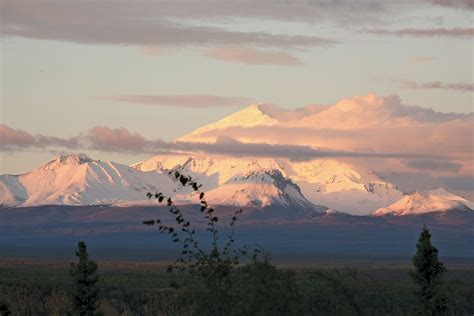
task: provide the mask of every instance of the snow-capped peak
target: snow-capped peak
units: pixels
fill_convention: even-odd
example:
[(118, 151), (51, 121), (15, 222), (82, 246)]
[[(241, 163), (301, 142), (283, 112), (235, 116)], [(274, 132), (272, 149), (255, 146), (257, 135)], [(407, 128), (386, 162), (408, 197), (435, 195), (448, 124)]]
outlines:
[(204, 156), (176, 156), (157, 156), (133, 166), (141, 171), (164, 170), (177, 170), (189, 175), (198, 180), (206, 191), (217, 189), (220, 186), (227, 185), (238, 180), (251, 181), (259, 179), (260, 182), (270, 180), (270, 174), (276, 177), (278, 172), (284, 178), (290, 179), (292, 183), (296, 184), (302, 195), (312, 203), (318, 205), (324, 205), (338, 211), (361, 215), (371, 214), (374, 210), (392, 203), (401, 198), (403, 194), (395, 186), (380, 179), (368, 170), (358, 169), (346, 164), (331, 160), (316, 160), (304, 162), (298, 162), (282, 159), (241, 157), (235, 158), (210, 155)]
[(241, 127), (245, 128), (257, 126), (270, 126), (278, 123), (278, 120), (275, 119), (266, 114), (261, 108), (264, 105), (260, 103), (251, 105), (241, 110), (211, 124), (201, 127), (186, 135), (176, 140), (179, 141), (190, 141), (192, 142), (207, 141), (209, 137), (201, 137), (201, 135), (214, 130), (218, 130), (233, 127)]
[(146, 199), (146, 193), (152, 191), (158, 191), (168, 194), (172, 193), (175, 185), (168, 176), (158, 172), (143, 172), (130, 167), (112, 162), (95, 161), (84, 155), (67, 155), (63, 154), (56, 157), (43, 166), (33, 171), (19, 176), (5, 175), (0, 175), (0, 205), (20, 206), (53, 205), (96, 205), (111, 204), (123, 201), (137, 201)]
[(211, 203), (215, 204), (245, 206), (252, 206), (265, 207), (277, 205), (283, 207), (313, 210), (317, 207), (310, 202), (303, 196), (299, 186), (286, 177), (278, 170), (262, 169), (258, 169), (251, 170), (244, 174), (237, 174), (215, 189), (209, 191), (206, 195)]
[(49, 170), (56, 169), (59, 167), (66, 165), (78, 165), (90, 162), (93, 162), (94, 160), (90, 158), (85, 154), (81, 153), (77, 154), (64, 154), (64, 153), (56, 156), (49, 162), (44, 165), (39, 169), (42, 170)]
[(462, 210), (474, 210), (474, 203), (465, 199), (464, 198), (453, 194), (442, 188), (423, 192), (417, 192), (405, 196), (396, 202), (386, 207), (378, 209), (374, 213), (375, 216), (390, 215), (413, 215), (434, 212), (441, 212), (455, 209)]

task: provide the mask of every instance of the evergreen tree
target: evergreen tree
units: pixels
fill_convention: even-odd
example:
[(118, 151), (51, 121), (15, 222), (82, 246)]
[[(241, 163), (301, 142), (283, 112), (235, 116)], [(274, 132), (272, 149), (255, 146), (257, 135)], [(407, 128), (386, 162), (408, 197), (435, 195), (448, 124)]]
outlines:
[(99, 296), (99, 289), (97, 284), (99, 280), (97, 272), (98, 267), (96, 262), (89, 259), (86, 245), (82, 240), (78, 244), (78, 248), (76, 252), (76, 255), (79, 259), (78, 263), (71, 263), (70, 275), (73, 277), (74, 284), (73, 293), (73, 299), (74, 299), (72, 311), (73, 315), (89, 316), (96, 315), (101, 315), (99, 308), (100, 301)]
[(417, 285), (417, 289), (415, 293), (419, 303), (417, 307), (418, 314), (423, 315), (434, 315), (443, 314), (446, 310), (446, 302), (440, 294), (440, 290), (443, 283), (443, 276), (446, 271), (446, 269), (443, 264), (438, 259), (438, 249), (431, 244), (431, 234), (425, 225), (420, 235), (417, 245), (417, 251), (413, 259), (415, 270), (410, 273), (413, 282)]
[(8, 305), (4, 304), (5, 303), (0, 303), (0, 316), (10, 316), (11, 314), (11, 312), (9, 310)]

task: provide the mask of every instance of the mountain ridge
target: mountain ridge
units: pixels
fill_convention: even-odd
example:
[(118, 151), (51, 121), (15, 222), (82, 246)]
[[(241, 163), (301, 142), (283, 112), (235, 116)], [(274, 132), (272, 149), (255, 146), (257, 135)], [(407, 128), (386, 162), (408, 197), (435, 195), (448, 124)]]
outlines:
[[(210, 203), (216, 205), (265, 208), (275, 206), (282, 208), (294, 209), (301, 213), (324, 212), (340, 212), (355, 215), (385, 215), (389, 213), (396, 215), (443, 211), (451, 209), (472, 209), (474, 203), (441, 189), (428, 191), (428, 193), (417, 193), (415, 205), (406, 201), (414, 198), (398, 190), (396, 186), (381, 179), (371, 171), (354, 168), (341, 162), (330, 160), (318, 160), (302, 162), (295, 162), (283, 159), (259, 158), (233, 158), (217, 156), (188, 155), (156, 156), (144, 161), (128, 166), (116, 163), (94, 160), (83, 154), (76, 155), (60, 155), (32, 172), (17, 176), (7, 175), (0, 176), (0, 204), (5, 206), (70, 205), (115, 205), (125, 207), (136, 205), (151, 205), (146, 199), (146, 192), (160, 192), (175, 198), (177, 204), (193, 204), (197, 201), (191, 190), (184, 189), (169, 175), (176, 171), (189, 175), (201, 183)], [(433, 205), (433, 200), (439, 201)], [(409, 212), (410, 208), (416, 211)]]

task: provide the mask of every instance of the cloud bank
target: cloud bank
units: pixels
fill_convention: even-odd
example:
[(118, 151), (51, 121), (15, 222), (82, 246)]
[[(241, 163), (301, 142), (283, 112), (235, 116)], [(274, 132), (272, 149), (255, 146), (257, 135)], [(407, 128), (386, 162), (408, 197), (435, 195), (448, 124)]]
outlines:
[[(218, 0), (169, 0), (143, 1), (123, 0), (119, 2), (107, 0), (41, 0), (0, 0), (2, 9), (2, 36), (10, 36), (44, 40), (62, 41), (87, 44), (128, 45), (160, 47), (205, 46), (242, 45), (276, 48), (304, 48), (336, 44), (338, 41), (330, 38), (297, 34), (277, 34), (259, 31), (238, 31), (227, 26), (226, 22), (241, 19), (261, 21), (298, 22), (312, 25), (322, 22), (341, 27), (368, 27), (371, 33), (393, 35), (472, 37), (472, 28), (403, 29), (397, 30), (372, 29), (382, 25), (401, 23), (403, 16), (417, 9), (426, 8), (426, 5), (465, 9), (473, 9), (472, 0), (429, 0), (407, 1), (341, 0), (337, 1), (321, 0), (299, 0), (285, 1), (263, 0), (226, 0), (225, 4)], [(156, 54), (157, 50), (144, 49), (146, 53)], [(218, 27), (210, 20), (224, 26)], [(280, 57), (289, 61), (290, 56)]]
[(474, 28), (433, 28), (429, 29), (409, 28), (394, 30), (382, 29), (378, 29), (366, 30), (367, 33), (378, 35), (386, 35), (403, 36), (426, 37), (449, 37), (471, 39), (474, 35)]
[(412, 89), (430, 89), (445, 90), (449, 90), (463, 92), (474, 92), (474, 83), (445, 83), (437, 81), (431, 82), (419, 83), (411, 81), (403, 81), (401, 83), (402, 87)]
[[(227, 5), (210, 1), (120, 1), (120, 3), (99, 0), (83, 1), (62, 0), (64, 1), (2, 0), (2, 35), (46, 40), (50, 40), (89, 44), (127, 45), (150, 46), (168, 46), (177, 47), (189, 45), (195, 46), (234, 45), (257, 45), (267, 47), (282, 47), (286, 48), (307, 47), (335, 44), (334, 40), (313, 36), (278, 34), (263, 32), (243, 32), (215, 26), (207, 26), (198, 22), (190, 24), (188, 19), (197, 18), (210, 18), (223, 17), (232, 12), (227, 10), (231, 6), (240, 7), (238, 0)], [(243, 1), (242, 5), (250, 7), (250, 2)], [(178, 18), (185, 18), (188, 22), (180, 22)], [(221, 12), (219, 8), (227, 9)]]
[(4, 124), (0, 124), (0, 150), (5, 151), (12, 151), (21, 148), (36, 148), (59, 147), (74, 149), (78, 147), (80, 143), (79, 141), (79, 137), (65, 138), (60, 138), (51, 136), (47, 136), (39, 134), (34, 135), (26, 131), (12, 128)]

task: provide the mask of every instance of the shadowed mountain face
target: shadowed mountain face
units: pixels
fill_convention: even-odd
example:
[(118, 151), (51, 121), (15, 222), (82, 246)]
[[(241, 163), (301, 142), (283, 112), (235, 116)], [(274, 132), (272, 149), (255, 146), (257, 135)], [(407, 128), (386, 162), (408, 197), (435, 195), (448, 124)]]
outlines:
[[(310, 212), (306, 209), (292, 210), (285, 207), (274, 206), (266, 208), (245, 208), (243, 216), (239, 219), (236, 238), (239, 242), (260, 245), (273, 252), (346, 254), (407, 255), (412, 254), (420, 229), (424, 224), (428, 225), (441, 252), (445, 256), (474, 257), (473, 242), (474, 213), (461, 210), (401, 216), (353, 216), (346, 214), (330, 212), (326, 213), (318, 211)], [(46, 244), (50, 247), (67, 247), (82, 239), (93, 243), (99, 247), (172, 250), (167, 236), (160, 235), (155, 228), (142, 225), (143, 220), (160, 218), (172, 224), (173, 218), (165, 207), (142, 207), (86, 206), (82, 207), (66, 206), (41, 206), (24, 208), (0, 208), (0, 235), (1, 245), (38, 247)], [(205, 224), (201, 217), (198, 206), (182, 206), (188, 219), (192, 219), (199, 236), (206, 241)], [(216, 210), (219, 220), (219, 226), (224, 237), (226, 232), (228, 220), (235, 211), (235, 207), (217, 206)]]

